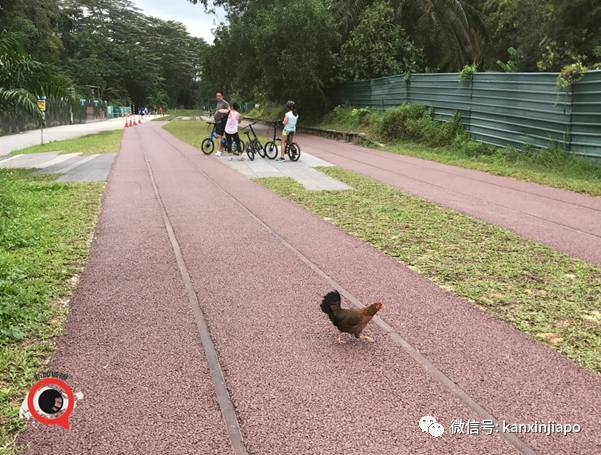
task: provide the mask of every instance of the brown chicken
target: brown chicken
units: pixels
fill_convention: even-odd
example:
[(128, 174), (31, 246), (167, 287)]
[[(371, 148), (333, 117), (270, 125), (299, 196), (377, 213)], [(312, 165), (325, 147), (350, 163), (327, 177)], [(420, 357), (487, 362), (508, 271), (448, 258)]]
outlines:
[(327, 314), (329, 318), (339, 331), (337, 338), (337, 343), (345, 343), (341, 338), (343, 332), (349, 333), (362, 340), (369, 342), (375, 341), (371, 337), (361, 334), (364, 328), (377, 312), (383, 307), (383, 303), (374, 303), (362, 309), (345, 309), (341, 308), (341, 297), (338, 291), (335, 290), (325, 295), (320, 306), (322, 311)]

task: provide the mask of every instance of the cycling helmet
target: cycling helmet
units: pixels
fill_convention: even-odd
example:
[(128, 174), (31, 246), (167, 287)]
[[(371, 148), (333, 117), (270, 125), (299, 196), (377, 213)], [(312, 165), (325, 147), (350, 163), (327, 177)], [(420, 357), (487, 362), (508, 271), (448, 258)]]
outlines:
[(286, 106), (289, 110), (290, 109), (294, 108), (295, 104), (295, 102), (291, 100), (289, 100), (288, 102), (287, 100)]

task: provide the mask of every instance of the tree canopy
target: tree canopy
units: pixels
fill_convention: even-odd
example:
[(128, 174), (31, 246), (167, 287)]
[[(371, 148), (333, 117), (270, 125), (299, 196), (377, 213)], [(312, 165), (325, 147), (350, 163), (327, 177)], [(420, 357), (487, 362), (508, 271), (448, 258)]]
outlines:
[[(2, 43), (11, 43), (0, 47), (0, 65), (5, 66), (11, 61), (12, 72), (4, 71), (0, 79), (0, 91), (5, 106), (9, 104), (28, 110), (37, 95), (43, 95), (53, 87), (79, 96), (137, 105), (195, 107), (198, 102), (203, 59), (208, 47), (205, 41), (191, 36), (182, 24), (144, 15), (128, 0), (5, 0), (0, 7), (0, 30)], [(19, 62), (19, 74), (15, 62)]]
[(243, 97), (255, 99), (260, 96), (281, 101), (291, 96), (298, 97), (305, 104), (323, 96), (322, 89), (342, 79), (365, 79), (413, 71), (429, 71), (438, 72), (459, 71), (468, 65), (482, 71), (558, 71), (568, 64), (579, 62), (591, 66), (601, 61), (601, 4), (595, 0), (315, 0), (304, 2), (286, 2), (279, 0), (188, 0), (210, 11), (215, 7), (225, 8), (229, 22), (218, 29), (217, 38), (209, 52), (215, 65), (207, 66), (205, 75)]
[(140, 105), (193, 107), (212, 97), (215, 90), (220, 89), (241, 100), (298, 100), (305, 108), (318, 109), (324, 105), (327, 88), (340, 80), (373, 78), (412, 71), (459, 71), (468, 65), (482, 71), (558, 71), (570, 63), (591, 67), (601, 63), (601, 4), (596, 0), (308, 0), (300, 2), (281, 0), (175, 0), (197, 4), (196, 15), (209, 14), (217, 7), (225, 9), (227, 20), (214, 30), (215, 40), (211, 45), (190, 35), (182, 24), (145, 15), (129, 0), (3, 0), (0, 4), (0, 63), (4, 71), (0, 77), (1, 103), (29, 109), (36, 95), (53, 91)]

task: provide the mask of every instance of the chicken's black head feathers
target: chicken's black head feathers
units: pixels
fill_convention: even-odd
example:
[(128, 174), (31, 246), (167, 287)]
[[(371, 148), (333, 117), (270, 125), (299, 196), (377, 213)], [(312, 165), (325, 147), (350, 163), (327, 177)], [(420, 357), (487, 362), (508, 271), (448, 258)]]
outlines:
[(327, 314), (331, 316), (332, 312), (332, 306), (336, 306), (340, 307), (341, 302), (341, 298), (340, 293), (336, 290), (334, 290), (325, 295), (320, 306), (322, 311)]

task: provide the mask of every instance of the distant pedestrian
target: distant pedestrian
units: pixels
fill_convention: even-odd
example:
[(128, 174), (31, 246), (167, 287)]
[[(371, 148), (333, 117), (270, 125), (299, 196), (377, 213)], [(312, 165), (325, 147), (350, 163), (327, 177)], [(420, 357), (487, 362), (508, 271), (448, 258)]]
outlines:
[[(239, 160), (243, 160), (243, 156), (241, 152), (241, 144), (238, 132), (238, 127), (241, 119), (241, 115), (239, 111), (240, 107), (238, 103), (232, 103), (232, 108), (230, 109), (224, 131), (226, 136), (226, 144), (228, 153), (232, 153), (232, 142), (235, 142), (237, 149), (240, 154)], [(234, 159), (231, 156), (230, 160)]]
[(215, 156), (221, 156), (223, 151), (222, 139), (225, 132), (225, 127), (227, 120), (229, 112), (230, 106), (228, 102), (224, 99), (224, 95), (222, 91), (217, 91), (215, 95), (216, 103), (216, 107), (214, 115), (215, 129), (216, 127), (217, 142), (219, 145), (219, 149)]

